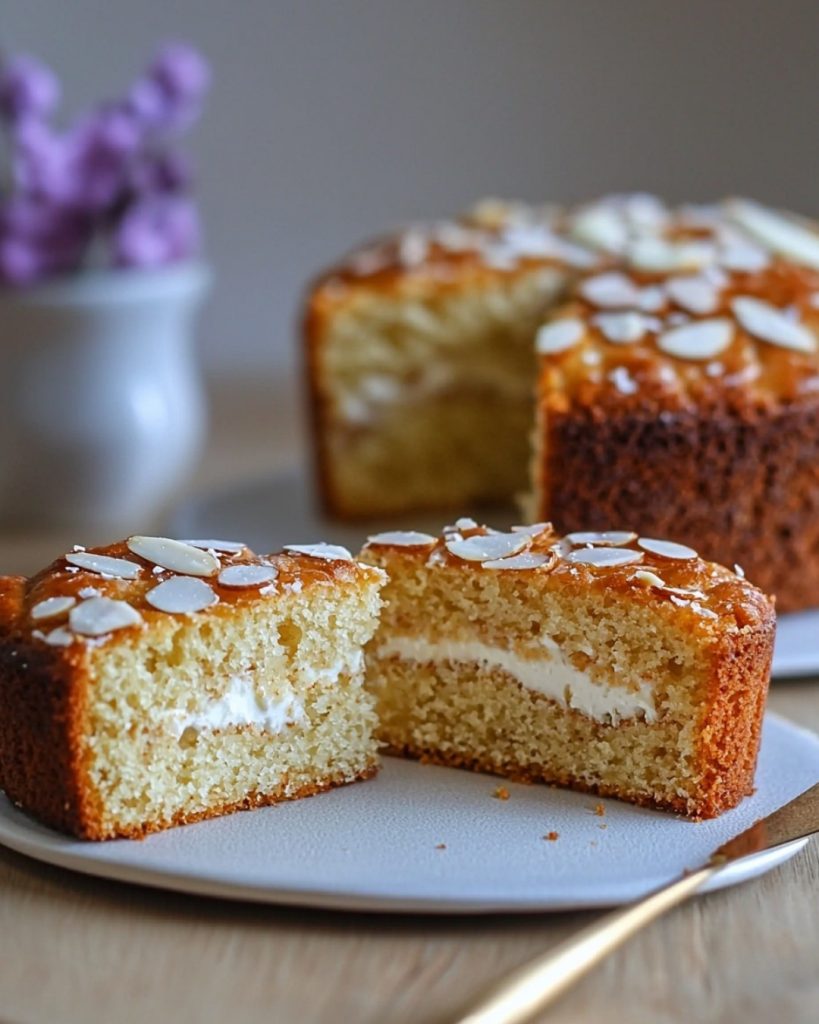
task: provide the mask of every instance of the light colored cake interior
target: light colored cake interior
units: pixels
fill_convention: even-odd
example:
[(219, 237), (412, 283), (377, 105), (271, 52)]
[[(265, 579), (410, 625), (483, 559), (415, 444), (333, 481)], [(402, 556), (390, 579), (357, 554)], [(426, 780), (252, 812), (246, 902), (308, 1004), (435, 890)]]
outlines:
[(566, 281), (563, 272), (543, 266), (513, 275), (483, 271), (447, 286), (439, 280), (407, 279), (398, 290), (357, 292), (349, 301), (322, 296), (328, 307), (315, 315), (315, 358), (320, 361), (315, 399), (322, 407), (324, 466), (335, 501), (350, 516), (365, 508), (369, 516), (409, 508), (453, 506), (505, 500), (526, 485), (529, 431), (532, 418), (535, 362), (531, 341), (537, 321)]
[(87, 770), (89, 785), (102, 806), (102, 833), (112, 834), (192, 820), (225, 809), (253, 806), (310, 793), (364, 776), (375, 768), (377, 752), (372, 733), (374, 722), (372, 700), (363, 688), (362, 644), (373, 634), (378, 608), (377, 584), (338, 584), (217, 608), (207, 617), (168, 617), (161, 627), (132, 636), (128, 642), (89, 651)]

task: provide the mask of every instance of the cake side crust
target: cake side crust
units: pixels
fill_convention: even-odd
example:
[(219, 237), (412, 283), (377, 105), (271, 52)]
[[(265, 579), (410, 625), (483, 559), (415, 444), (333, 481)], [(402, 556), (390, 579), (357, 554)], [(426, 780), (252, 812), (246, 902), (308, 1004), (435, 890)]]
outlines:
[(792, 611), (819, 604), (819, 401), (816, 397), (773, 409), (753, 407), (706, 410), (691, 408), (664, 411), (631, 409), (604, 412), (580, 407), (560, 408), (545, 398), (545, 436), (538, 456), (542, 485), (535, 517), (553, 520), (559, 531), (618, 528), (625, 521), (642, 534), (667, 537), (696, 548), (704, 557), (725, 564), (739, 564), (749, 579), (766, 593), (776, 594), (779, 611)]

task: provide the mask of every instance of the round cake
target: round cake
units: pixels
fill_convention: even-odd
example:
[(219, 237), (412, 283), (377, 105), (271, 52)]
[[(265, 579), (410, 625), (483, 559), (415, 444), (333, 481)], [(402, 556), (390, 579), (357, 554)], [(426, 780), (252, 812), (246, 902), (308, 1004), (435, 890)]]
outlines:
[(560, 530), (619, 528), (625, 522), (639, 531), (695, 545), (707, 559), (738, 565), (786, 611), (819, 604), (819, 238), (814, 224), (745, 199), (672, 209), (650, 195), (613, 196), (569, 210), (486, 200), (461, 220), (414, 227), (359, 250), (316, 282), (307, 300), (306, 340), (320, 491), (327, 509), (344, 518), (366, 518), (413, 511), (509, 502), (526, 490), (529, 519), (551, 519)]

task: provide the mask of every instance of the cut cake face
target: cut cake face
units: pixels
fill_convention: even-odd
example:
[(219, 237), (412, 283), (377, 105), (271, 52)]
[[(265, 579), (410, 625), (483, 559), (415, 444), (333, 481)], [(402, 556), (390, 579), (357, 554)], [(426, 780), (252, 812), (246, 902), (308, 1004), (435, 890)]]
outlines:
[(742, 577), (702, 559), (689, 547), (625, 531), (585, 532), (560, 538), (547, 523), (500, 533), (463, 519), (439, 537), (394, 532), (372, 537), (361, 556), (389, 574), (380, 626), (367, 651), (367, 685), (376, 697), (381, 739), (395, 752), (444, 764), (490, 772), (512, 778), (561, 784), (697, 817), (712, 817), (737, 804), (752, 788), (775, 629), (772, 602)]
[(260, 558), (239, 543), (213, 540), (181, 542), (166, 538), (134, 537), (104, 549), (72, 551), (31, 580), (8, 576), (0, 582), (0, 782), (12, 801), (52, 826), (92, 839), (139, 835), (176, 824), (310, 794), (372, 774), (377, 766), (373, 703), (363, 687), (363, 646), (375, 629), (384, 574), (354, 561), (344, 549), (322, 545), (296, 547)]

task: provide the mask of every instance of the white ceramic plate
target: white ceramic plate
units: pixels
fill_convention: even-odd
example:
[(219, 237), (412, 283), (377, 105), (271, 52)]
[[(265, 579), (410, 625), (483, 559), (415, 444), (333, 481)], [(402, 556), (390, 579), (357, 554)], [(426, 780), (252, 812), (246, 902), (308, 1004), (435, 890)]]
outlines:
[[(388, 758), (376, 779), (303, 800), (171, 830), (140, 840), (96, 844), (70, 839), (37, 824), (0, 797), (0, 843), (36, 859), (91, 875), (199, 894), (263, 902), (362, 910), (464, 913), (508, 911), (549, 911), (617, 904), (634, 899), (701, 862), (718, 846), (819, 780), (819, 738), (770, 714), (766, 720), (755, 794), (718, 820), (696, 823), (606, 799), (603, 817), (595, 813), (595, 797), (545, 787), (503, 783), (510, 795), (507, 801), (493, 796), (501, 781), (493, 777)], [(720, 876), (716, 888), (756, 877), (797, 853), (804, 841), (777, 850), (752, 868), (736, 867)], [(553, 829), (560, 834), (555, 842), (542, 838)]]
[[(370, 523), (365, 526), (339, 524), (322, 518), (302, 472), (293, 469), (264, 481), (249, 484), (187, 502), (177, 510), (167, 529), (176, 537), (236, 539), (242, 540), (259, 552), (276, 550), (285, 544), (322, 540), (345, 545), (355, 552), (361, 547), (367, 535), (384, 529), (409, 528), (437, 533), (447, 520), (439, 515), (431, 517), (412, 516), (404, 520), (393, 518), (387, 523)], [(774, 678), (791, 678), (819, 674), (819, 609), (779, 617), (773, 672)], [(471, 510), (479, 517), (484, 516), (494, 525), (502, 527), (517, 521), (507, 508), (493, 513)]]

